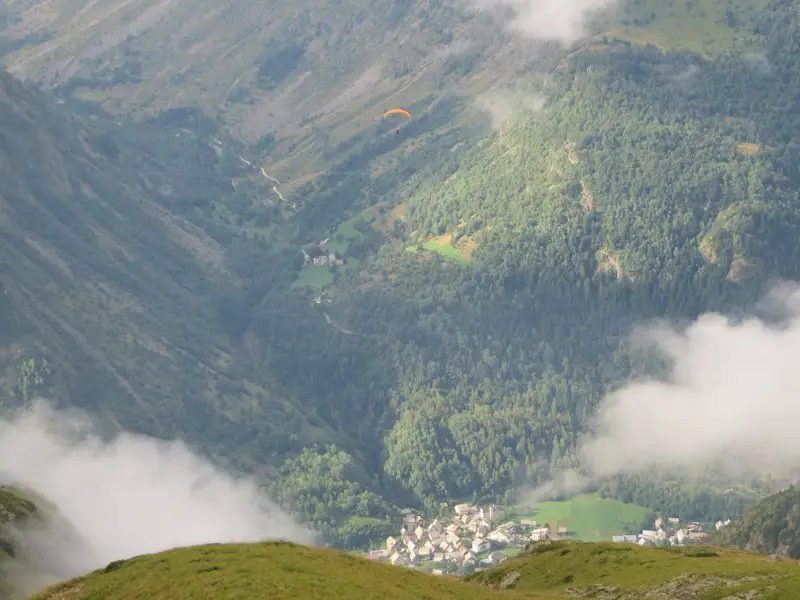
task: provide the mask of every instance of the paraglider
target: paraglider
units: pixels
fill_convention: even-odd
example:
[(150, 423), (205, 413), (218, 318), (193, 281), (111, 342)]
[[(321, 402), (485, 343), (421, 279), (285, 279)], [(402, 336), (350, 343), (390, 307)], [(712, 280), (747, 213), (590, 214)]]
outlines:
[[(409, 121), (414, 120), (410, 112), (404, 109), (400, 108), (393, 108), (385, 111), (383, 115), (384, 121), (388, 117), (392, 115), (401, 115), (407, 117)], [(398, 127), (395, 132), (398, 135), (400, 131), (400, 128)]]
[(384, 112), (383, 116), (384, 120), (387, 116), (394, 114), (401, 114), (405, 116), (410, 120), (414, 118), (412, 116), (407, 110), (400, 108), (392, 108), (394, 109), (389, 109)]

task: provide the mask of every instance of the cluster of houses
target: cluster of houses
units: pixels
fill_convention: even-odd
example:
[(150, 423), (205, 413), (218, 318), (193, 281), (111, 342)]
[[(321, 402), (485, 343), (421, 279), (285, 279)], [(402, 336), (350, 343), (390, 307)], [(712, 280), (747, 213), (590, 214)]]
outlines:
[(334, 253), (329, 253), (331, 254), (318, 256), (312, 259), (312, 264), (315, 266), (338, 265), (343, 265), (344, 263), (343, 259), (337, 258)]
[(303, 249), (304, 261), (306, 263), (310, 262), (315, 266), (338, 265), (344, 265), (344, 260), (338, 257), (332, 252), (326, 252), (326, 245), (329, 239), (325, 239), (320, 241), (317, 245), (322, 252), (324, 253), (311, 259)]
[[(386, 561), (394, 565), (429, 570), (435, 575), (473, 571), (493, 566), (519, 551), (530, 541), (560, 540), (569, 537), (567, 528), (549, 524), (539, 524), (532, 520), (508, 521), (495, 526), (497, 507), (493, 505), (482, 507), (462, 504), (455, 506), (450, 519), (435, 519), (429, 523), (410, 509), (401, 510), (402, 526), (397, 537), (391, 536), (386, 539), (384, 548), (369, 551), (368, 559)], [(683, 527), (678, 517), (660, 518), (655, 519), (652, 530), (644, 529), (639, 533), (613, 536), (613, 542), (631, 543), (647, 546), (681, 546), (702, 542), (708, 534), (699, 522), (690, 522)], [(728, 519), (715, 522), (716, 530), (728, 525), (732, 522)]]
[[(385, 548), (368, 552), (368, 558), (375, 560), (384, 560), (396, 565), (412, 568), (431, 568), (434, 575), (452, 572), (477, 570), (495, 565), (522, 548), (530, 539), (539, 540), (552, 538), (549, 526), (537, 527), (536, 521), (524, 520), (518, 523), (510, 521), (494, 526), (497, 508), (494, 504), (485, 508), (463, 504), (454, 507), (452, 518), (448, 521), (436, 519), (427, 524), (421, 516), (415, 515), (409, 508), (401, 511), (403, 522), (399, 537), (387, 537)], [(557, 533), (566, 535), (566, 528), (560, 528)]]
[[(659, 517), (654, 521), (654, 529), (650, 530), (644, 529), (641, 533), (613, 536), (612, 541), (617, 542), (638, 544), (642, 546), (682, 546), (702, 542), (708, 534), (699, 522), (690, 522), (685, 526), (681, 526), (680, 519), (676, 517), (663, 518)], [(717, 530), (730, 524), (730, 519), (716, 522), (715, 526)]]

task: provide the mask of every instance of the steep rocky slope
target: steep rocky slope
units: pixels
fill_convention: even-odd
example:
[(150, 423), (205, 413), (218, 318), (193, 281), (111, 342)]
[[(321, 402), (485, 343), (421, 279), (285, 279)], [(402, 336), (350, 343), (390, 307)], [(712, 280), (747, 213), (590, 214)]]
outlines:
[(6, 407), (18, 407), (41, 395), (61, 405), (87, 409), (111, 430), (121, 428), (164, 437), (180, 437), (192, 443), (201, 442), (212, 453), (225, 446), (227, 459), (235, 461), (237, 452), (247, 455), (247, 440), (257, 446), (281, 443), (281, 436), (268, 437), (268, 422), (253, 430), (268, 405), (283, 416), (271, 420), (284, 429), (295, 413), (278, 398), (273, 406), (262, 387), (233, 378), (227, 333), (220, 327), (215, 299), (221, 291), (238, 283), (228, 268), (223, 244), (184, 216), (187, 206), (217, 201), (232, 190), (217, 153), (203, 141), (146, 126), (131, 127), (100, 117), (80, 117), (66, 107), (56, 107), (3, 72), (0, 76), (0, 220), (0, 365), (2, 397)]

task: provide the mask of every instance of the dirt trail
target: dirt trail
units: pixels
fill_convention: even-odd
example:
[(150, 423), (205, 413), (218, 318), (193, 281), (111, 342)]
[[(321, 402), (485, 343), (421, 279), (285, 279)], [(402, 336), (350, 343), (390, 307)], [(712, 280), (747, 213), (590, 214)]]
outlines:
[(257, 168), (264, 177), (274, 184), (272, 186), (272, 191), (278, 196), (280, 200), (288, 204), (297, 212), (297, 206), (294, 201), (288, 200), (284, 197), (278, 188), (280, 181), (266, 173), (265, 169), (262, 167), (258, 167), (251, 162), (239, 155), (240, 160), (252, 168)]
[(337, 324), (328, 314), (323, 312), (323, 314), (328, 324), (345, 334), (350, 335), (359, 335), (354, 332), (347, 329)]

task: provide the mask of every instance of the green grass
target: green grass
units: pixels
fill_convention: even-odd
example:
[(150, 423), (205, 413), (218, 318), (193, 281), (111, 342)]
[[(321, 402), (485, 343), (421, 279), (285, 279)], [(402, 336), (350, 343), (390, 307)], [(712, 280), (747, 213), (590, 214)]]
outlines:
[(645, 508), (634, 504), (625, 503), (614, 499), (604, 499), (595, 494), (585, 494), (566, 501), (554, 501), (537, 504), (534, 511), (526, 514), (522, 518), (533, 519), (540, 523), (554, 522), (559, 526), (567, 527), (572, 538), (585, 541), (610, 541), (611, 536), (621, 534), (627, 530), (638, 529), (649, 511)]
[[(41, 507), (31, 498), (19, 490), (3, 484), (0, 488), (0, 564), (11, 556), (15, 554), (16, 543), (8, 528), (9, 525), (35, 521), (42, 518)], [(0, 598), (4, 592), (4, 575), (0, 571)]]
[[(433, 599), (487, 600), (498, 596), (492, 591), (447, 578), (434, 577), (400, 567), (368, 561), (349, 554), (328, 549), (314, 549), (287, 543), (265, 543), (240, 545), (212, 545), (175, 550), (118, 562), (85, 577), (53, 587), (35, 597), (39, 600), (82, 600), (97, 599), (118, 600), (149, 599), (180, 600), (227, 599), (314, 600), (368, 600), (375, 599), (410, 600)], [(510, 600), (519, 596), (503, 595)]]
[[(437, 577), (327, 549), (315, 549), (283, 542), (211, 545), (180, 549), (115, 562), (91, 574), (44, 590), (32, 600), (161, 600), (247, 599), (268, 598), (272, 600), (478, 600), (561, 599), (575, 597), (575, 589), (599, 584), (618, 587), (618, 593), (654, 591), (653, 597), (716, 600), (745, 590), (770, 590), (761, 598), (794, 599), (800, 596), (800, 570), (796, 561), (771, 562), (767, 557), (742, 551), (712, 548), (654, 549), (625, 544), (569, 542), (559, 542), (537, 547), (531, 554), (506, 560), (501, 566), (461, 579), (450, 577)], [(512, 589), (493, 589), (510, 574), (519, 574)], [(695, 595), (675, 594), (692, 588), (698, 590)]]
[(453, 246), (451, 242), (452, 236), (448, 235), (443, 235), (427, 240), (421, 244), (411, 245), (405, 249), (410, 252), (416, 252), (421, 248), (428, 251), (437, 253), (442, 257), (463, 265), (472, 263), (470, 244), (466, 244), (464, 248), (457, 248)]
[[(365, 225), (369, 224), (367, 211), (363, 211), (350, 219), (339, 224), (337, 228), (328, 236), (329, 240), (326, 244), (327, 251), (345, 259), (345, 264), (335, 267), (342, 275), (358, 270), (361, 260), (346, 256), (350, 244), (363, 238), (364, 234), (356, 229), (356, 223), (362, 221)], [(293, 288), (307, 287), (314, 289), (322, 289), (334, 284), (334, 276), (327, 267), (320, 267), (308, 264), (299, 273), (297, 278), (292, 284)]]
[(293, 288), (308, 287), (315, 289), (321, 289), (330, 286), (334, 280), (334, 275), (330, 272), (329, 267), (325, 266), (320, 267), (308, 264), (299, 273), (292, 285)]
[[(567, 589), (593, 586), (599, 584), (619, 587), (618, 593), (637, 591), (641, 594), (648, 589), (654, 598), (689, 598), (701, 600), (712, 600), (730, 596), (736, 592), (750, 589), (766, 591), (766, 595), (760, 597), (776, 600), (800, 598), (800, 570), (796, 561), (770, 562), (767, 557), (736, 550), (693, 547), (664, 549), (640, 547), (630, 544), (568, 542), (557, 542), (539, 547), (535, 554), (507, 560), (498, 567), (466, 578), (470, 582), (489, 585), (500, 581), (512, 571), (520, 574), (515, 590), (531, 598), (563, 598)], [(696, 588), (696, 594), (685, 594), (691, 588)], [(689, 576), (689, 580), (675, 581)], [(777, 587), (767, 592), (771, 586)]]
[(0, 599), (20, 597), (17, 585), (20, 579), (14, 575), (15, 569), (8, 569), (9, 565), (15, 557), (19, 559), (19, 552), (24, 546), (14, 531), (15, 527), (25, 524), (43, 523), (47, 515), (43, 512), (51, 508), (49, 503), (36, 496), (30, 496), (25, 492), (6, 485), (0, 485)]
[(243, 221), (241, 225), (237, 224), (237, 216), (229, 207), (220, 202), (213, 204), (212, 216), (219, 224), (237, 232), (244, 233), (250, 239), (254, 239), (256, 235), (269, 239), (273, 236), (278, 228), (278, 226), (274, 224), (264, 227), (259, 227), (255, 225), (255, 220)]
[(12, 520), (23, 520), (37, 515), (39, 510), (34, 501), (26, 495), (18, 490), (10, 486), (4, 485), (0, 487), (0, 525), (5, 524)]
[[(678, 0), (666, 1), (644, 0), (627, 0), (620, 3), (617, 9), (592, 27), (597, 33), (606, 32), (615, 37), (641, 43), (652, 43), (667, 49), (680, 50), (690, 50), (709, 55), (735, 49), (740, 49), (753, 40), (749, 32), (754, 16), (767, 5), (767, 0), (732, 0), (725, 2), (718, 0)], [(726, 11), (729, 7), (735, 19), (732, 27), (726, 21)]]
[(446, 258), (460, 263), (465, 264), (469, 261), (462, 257), (458, 250), (451, 245), (440, 241), (438, 239), (434, 239), (422, 244), (422, 247), (427, 250), (435, 252)]
[(359, 220), (367, 224), (367, 222), (362, 212), (354, 217), (341, 223), (333, 232), (328, 243), (326, 244), (326, 248), (338, 255), (345, 255), (351, 243), (360, 239), (365, 235), (356, 229), (355, 225)]

